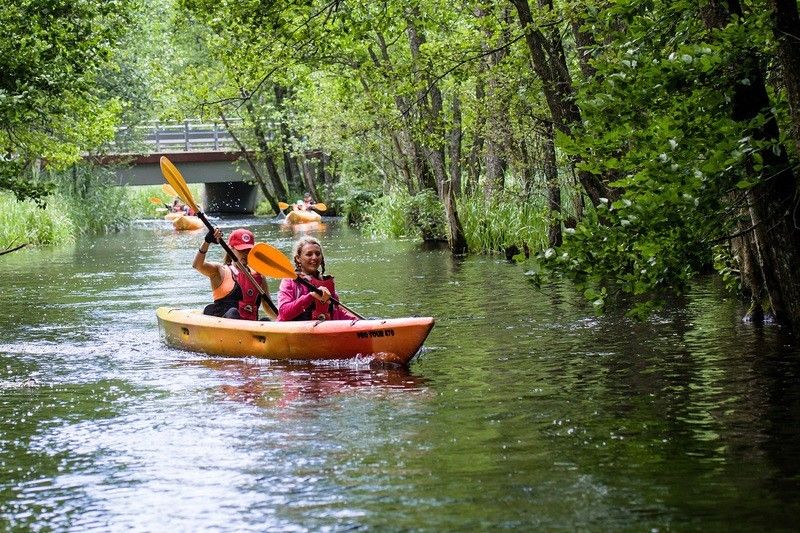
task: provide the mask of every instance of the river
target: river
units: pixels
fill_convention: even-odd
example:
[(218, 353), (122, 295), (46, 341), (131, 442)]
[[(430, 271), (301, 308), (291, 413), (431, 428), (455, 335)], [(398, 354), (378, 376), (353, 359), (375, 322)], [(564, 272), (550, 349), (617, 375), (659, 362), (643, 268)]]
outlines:
[[(370, 240), (334, 221), (315, 233), (323, 241), (328, 271), (335, 276), (341, 300), (366, 317), (436, 316), (437, 322), (423, 350), (408, 370), (372, 369), (355, 364), (291, 364), (249, 359), (224, 359), (167, 348), (160, 339), (154, 309), (165, 304), (197, 309), (211, 300), (207, 280), (189, 267), (203, 234), (175, 233), (168, 224), (156, 221), (64, 248), (20, 251), (0, 258), (0, 530), (224, 530), (228, 531), (381, 530), (713, 530), (794, 529), (800, 510), (800, 356), (776, 326), (757, 327), (741, 323), (742, 307), (711, 279), (700, 280), (689, 293), (643, 323), (613, 311), (597, 317), (576, 291), (564, 283), (535, 289), (524, 281), (525, 267), (487, 256), (454, 259), (445, 251), (423, 249), (415, 242)], [(246, 223), (258, 237), (289, 253), (295, 233), (257, 218), (219, 221), (224, 232)]]

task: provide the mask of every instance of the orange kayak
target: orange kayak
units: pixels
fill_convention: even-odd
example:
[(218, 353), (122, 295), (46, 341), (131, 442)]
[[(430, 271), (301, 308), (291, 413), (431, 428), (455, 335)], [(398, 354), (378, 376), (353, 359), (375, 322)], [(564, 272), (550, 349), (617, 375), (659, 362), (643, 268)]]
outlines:
[(195, 230), (203, 228), (204, 226), (203, 222), (199, 218), (195, 216), (183, 215), (173, 220), (173, 225), (175, 229), (180, 231), (189, 230)]
[(164, 215), (164, 219), (169, 221), (173, 221), (178, 218), (179, 218), (185, 215), (182, 213), (175, 212), (171, 212)]
[(314, 222), (321, 222), (321, 216), (319, 213), (312, 211), (296, 211), (292, 210), (287, 213), (286, 217), (285, 222), (289, 224), (300, 224)]
[(201, 311), (161, 307), (156, 311), (161, 334), (167, 345), (181, 349), (231, 357), (255, 357), (279, 360), (331, 360), (364, 357), (374, 362), (406, 366), (421, 348), (434, 324), (434, 319), (430, 317), (366, 320), (345, 320), (274, 322), (237, 320), (203, 315)]

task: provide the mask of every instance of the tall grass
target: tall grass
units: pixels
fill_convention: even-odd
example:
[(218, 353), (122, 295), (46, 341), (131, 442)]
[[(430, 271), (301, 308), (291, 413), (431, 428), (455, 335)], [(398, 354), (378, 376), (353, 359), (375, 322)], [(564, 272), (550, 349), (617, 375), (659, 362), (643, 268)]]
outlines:
[(412, 236), (416, 236), (417, 231), (413, 227), (409, 216), (411, 201), (411, 197), (407, 191), (399, 191), (376, 198), (362, 215), (363, 223), (362, 227), (364, 232), (373, 236), (397, 238)]
[(0, 191), (0, 251), (22, 244), (45, 245), (53, 245), (74, 242), (77, 231), (75, 224), (68, 214), (69, 209), (63, 199), (58, 197), (52, 197), (48, 199), (46, 209), (41, 209), (31, 201), (18, 201), (11, 192)]
[[(547, 246), (547, 211), (543, 203), (532, 200), (524, 201), (518, 191), (502, 191), (488, 201), (479, 193), (460, 197), (457, 202), (458, 212), (470, 251), (474, 253), (514, 253), (536, 251)], [(363, 230), (372, 235), (393, 238), (409, 237), (427, 240), (438, 240), (446, 238), (447, 231), (443, 206), (432, 190), (412, 196), (402, 189), (377, 198), (367, 208)]]
[[(78, 235), (99, 234), (118, 231), (137, 218), (161, 218), (165, 212), (157, 210), (157, 206), (148, 200), (152, 197), (157, 197), (164, 203), (170, 203), (172, 199), (163, 192), (160, 186), (128, 187), (116, 186), (108, 170), (95, 167), (80, 167), (61, 173), (54, 173), (49, 176), (57, 185), (54, 193), (46, 199), (46, 209), (41, 209), (30, 201), (19, 201), (9, 191), (0, 191), (0, 251), (25, 243), (35, 245), (57, 245), (74, 241)], [(195, 199), (199, 202), (201, 185), (191, 185), (190, 189)]]
[(540, 203), (532, 200), (522, 201), (521, 196), (513, 191), (501, 191), (488, 201), (479, 193), (459, 198), (457, 202), (458, 211), (470, 251), (480, 253), (504, 252), (515, 249), (519, 251), (537, 251), (547, 246), (547, 209)]

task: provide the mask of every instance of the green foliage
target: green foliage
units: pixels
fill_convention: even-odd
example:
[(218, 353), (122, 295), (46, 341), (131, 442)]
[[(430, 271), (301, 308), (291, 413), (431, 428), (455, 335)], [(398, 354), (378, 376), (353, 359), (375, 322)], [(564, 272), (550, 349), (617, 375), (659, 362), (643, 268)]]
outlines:
[(368, 217), (369, 212), (375, 202), (378, 195), (372, 191), (360, 188), (340, 187), (339, 189), (344, 195), (337, 200), (342, 206), (343, 215), (349, 225), (358, 227), (362, 225)]
[[(697, 4), (656, 1), (645, 4), (631, 0), (616, 0), (590, 20), (599, 40), (608, 42), (595, 56), (596, 77), (578, 92), (585, 128), (572, 138), (558, 137), (560, 146), (581, 159), (580, 169), (601, 176), (613, 176), (621, 197), (613, 203), (605, 202), (573, 231), (566, 233), (564, 247), (547, 255), (546, 260), (554, 268), (563, 269), (590, 292), (587, 298), (603, 292), (657, 297), (634, 307), (633, 314), (643, 314), (664, 293), (684, 290), (698, 271), (714, 263), (730, 276), (733, 272), (719, 256), (714, 262), (713, 244), (733, 233), (744, 190), (768, 176), (756, 151), (780, 148), (755, 141), (749, 133), (764, 125), (766, 114), (746, 125), (731, 119), (731, 101), (737, 85), (752, 83), (745, 75), (748, 58), (759, 61), (769, 56), (771, 36), (764, 21), (767, 11), (748, 13), (746, 24), (737, 19), (720, 31), (707, 30)], [(626, 32), (619, 33), (620, 16), (624, 16)]]
[(412, 237), (430, 241), (446, 239), (446, 235), (443, 206), (434, 191), (424, 191), (413, 196), (403, 190), (376, 198), (369, 208), (364, 226), (365, 232), (373, 235), (387, 237)]
[(35, 181), (23, 178), (26, 172), (22, 161), (18, 159), (7, 161), (0, 160), (0, 190), (5, 189), (13, 192), (17, 199), (21, 201), (28, 199), (33, 201), (42, 208), (46, 206), (46, 197), (51, 193), (54, 188), (54, 184), (50, 182)]
[(73, 222), (76, 231), (80, 234), (100, 234), (119, 230), (132, 220), (134, 209), (128, 198), (126, 188), (115, 186), (112, 172), (106, 168), (87, 165), (76, 166), (68, 171), (53, 173), (53, 179), (57, 184), (57, 190), (67, 214)]
[(399, 237), (415, 236), (410, 217), (411, 197), (405, 190), (378, 197), (371, 205), (367, 214), (363, 228), (366, 233), (376, 236), (400, 238)]
[[(140, 186), (136, 187), (129, 186), (122, 188), (126, 194), (125, 202), (130, 206), (130, 214), (133, 219), (162, 219), (166, 212), (158, 209), (171, 203), (173, 199), (164, 193), (161, 186)], [(194, 198), (200, 198), (199, 193), (200, 184), (189, 184), (190, 192), (191, 190)], [(150, 202), (150, 198), (158, 198), (162, 205), (155, 205)]]
[(444, 208), (436, 192), (430, 189), (426, 189), (409, 198), (409, 212), (410, 224), (416, 231), (424, 241), (429, 241), (446, 240), (447, 233)]

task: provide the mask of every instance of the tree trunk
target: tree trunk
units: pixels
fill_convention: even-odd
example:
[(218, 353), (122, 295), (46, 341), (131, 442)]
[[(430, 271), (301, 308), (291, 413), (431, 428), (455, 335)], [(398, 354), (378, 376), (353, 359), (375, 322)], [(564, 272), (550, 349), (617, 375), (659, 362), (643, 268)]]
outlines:
[[(410, 117), (411, 107), (406, 98), (396, 94), (395, 99), (395, 106), (398, 112), (403, 126), (397, 134), (396, 139), (397, 143), (396, 148), (402, 155), (404, 174), (407, 179), (406, 183), (409, 193), (413, 195), (418, 190), (422, 189), (429, 180), (426, 176), (431, 175), (423, 161), (422, 150), (419, 144), (415, 142), (413, 138)], [(394, 69), (391, 63), (388, 47), (384, 38), (380, 32), (376, 32), (376, 39), (381, 52), (380, 58), (371, 53), (372, 59), (376, 66), (387, 71), (388, 76), (394, 75)]]
[(239, 148), (240, 152), (244, 157), (249, 167), (254, 178), (258, 184), (261, 191), (264, 196), (270, 204), (277, 216), (281, 211), (275, 198), (269, 191), (263, 178), (255, 162), (251, 152), (247, 148), (238, 138), (233, 131), (223, 112), (219, 114), (229, 134)]
[[(429, 163), (436, 181), (436, 189), (445, 209), (445, 214), (448, 227), (448, 241), (450, 249), (453, 254), (465, 254), (468, 250), (466, 238), (458, 215), (452, 183), (446, 175), (444, 152), (443, 101), (441, 92), (435, 82), (429, 78), (429, 74), (433, 69), (427, 68), (428, 75), (425, 80), (429, 89), (430, 102), (426, 96), (418, 101), (427, 134), (428, 143), (423, 145)], [(419, 61), (419, 51), (424, 38), (417, 33), (413, 20), (409, 20), (407, 33), (413, 60), (415, 64)]]
[[(483, 149), (484, 141), (483, 133), (485, 121), (485, 94), (483, 80), (480, 74), (476, 80), (475, 95), (477, 106), (475, 122), (473, 129), (473, 135), (468, 162), (468, 181), (466, 185), (466, 190), (467, 194), (473, 194), (478, 188), (481, 172), (481, 157)], [(481, 71), (485, 68), (483, 63), (480, 64)]]
[(289, 189), (296, 190), (300, 190), (301, 188), (299, 167), (292, 153), (292, 146), (289, 126), (284, 116), (284, 102), (287, 90), (277, 84), (273, 87), (277, 106), (281, 112), (280, 127), (279, 125), (282, 148), (284, 172)]
[[(486, 127), (485, 177), (483, 189), (485, 200), (490, 201), (496, 191), (503, 191), (505, 184), (505, 174), (508, 164), (503, 148), (509, 136), (510, 121), (508, 100), (501, 86), (502, 74), (497, 73), (497, 67), (508, 53), (506, 49), (484, 40), (481, 46), (485, 54), (484, 63), (488, 73), (486, 101), (487, 102)], [(477, 11), (477, 17), (485, 17), (486, 13), (480, 7)], [(491, 30), (487, 30), (484, 35), (488, 39), (492, 38), (494, 34)], [(502, 48), (489, 54), (491, 48)], [(503, 38), (499, 44), (506, 44)]]
[(792, 130), (798, 156), (800, 158), (800, 16), (798, 12), (797, 0), (771, 0), (773, 11), (773, 30), (778, 46), (778, 57), (781, 64), (782, 75), (787, 94), (787, 98), (793, 125)]
[(316, 174), (314, 166), (309, 160), (307, 156), (302, 156), (302, 170), (305, 187), (305, 191), (310, 193), (315, 202), (320, 202), (320, 197), (316, 185)]
[(548, 193), (548, 218), (549, 222), (548, 233), (548, 242), (550, 247), (556, 247), (562, 245), (561, 216), (561, 192), (558, 174), (553, 126), (551, 122), (545, 122), (543, 125), (545, 129), (545, 134), (542, 139), (543, 143), (543, 161)]
[[(762, 148), (758, 152), (763, 162), (760, 181), (746, 192), (761, 273), (771, 306), (777, 320), (789, 326), (795, 335), (800, 334), (800, 239), (800, 228), (795, 223), (800, 190), (786, 153), (779, 143), (780, 135), (778, 123), (772, 112), (763, 73), (755, 53), (746, 51), (738, 56), (737, 63), (729, 67), (735, 71), (734, 79), (750, 79), (748, 86), (737, 82), (734, 88), (731, 103), (731, 117), (742, 124), (743, 133), (748, 134), (754, 139), (778, 148), (775, 152), (771, 147)], [(710, 0), (701, 13), (709, 29), (721, 28), (730, 23), (740, 24), (743, 14), (738, 0)], [(746, 128), (759, 114), (766, 119), (755, 129)], [(734, 13), (738, 18), (732, 22)]]
[[(534, 25), (528, 0), (511, 0), (517, 10), (518, 16), (531, 57), (533, 69), (542, 82), (544, 95), (556, 128), (566, 135), (572, 137), (572, 129), (581, 124), (581, 113), (575, 101), (572, 83), (567, 66), (562, 44), (554, 26), (549, 39)], [(578, 179), (595, 207), (600, 204), (600, 198), (615, 199), (618, 194), (606, 186), (599, 177), (584, 171), (578, 171)], [(544, 0), (540, 2), (545, 8), (552, 9), (552, 1)]]
[(462, 140), (462, 119), (459, 95), (454, 91), (452, 105), (452, 125), (449, 137), (449, 161), (450, 179), (453, 191), (456, 197), (461, 196), (461, 162)]
[(277, 171), (268, 141), (260, 119), (255, 111), (250, 95), (242, 88), (240, 90), (245, 100), (245, 106), (253, 123), (254, 134), (266, 164), (268, 173), (275, 195), (279, 201), (288, 201), (288, 196), (287, 191)]

